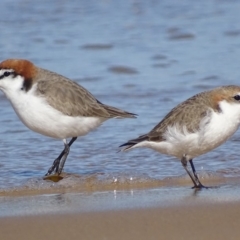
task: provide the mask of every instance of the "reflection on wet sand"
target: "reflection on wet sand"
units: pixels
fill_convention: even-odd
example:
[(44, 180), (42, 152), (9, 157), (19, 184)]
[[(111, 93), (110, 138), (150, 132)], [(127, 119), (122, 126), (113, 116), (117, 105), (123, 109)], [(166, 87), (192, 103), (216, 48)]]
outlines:
[[(198, 190), (187, 187), (180, 183), (176, 186), (164, 185), (160, 183), (152, 183), (150, 189), (148, 184), (139, 184), (142, 188), (136, 188), (136, 184), (129, 184), (125, 183), (119, 184), (112, 183), (104, 186), (97, 186), (93, 183), (95, 180), (88, 179), (88, 184), (86, 181), (84, 191), (80, 190), (81, 186), (55, 187), (43, 189), (24, 189), (16, 191), (1, 193), (0, 202), (0, 218), (4, 216), (31, 215), (37, 215), (60, 213), (74, 213), (103, 211), (144, 208), (155, 207), (171, 207), (175, 206), (182, 207), (199, 206), (199, 204), (231, 203), (239, 201), (239, 185), (236, 180), (231, 182), (225, 183), (218, 187), (205, 190)], [(220, 184), (219, 181), (212, 181), (211, 184)], [(234, 188), (234, 195), (232, 191)]]
[[(147, 176), (142, 176), (131, 174), (109, 174), (99, 173), (83, 175), (71, 174), (63, 173), (60, 177), (56, 176), (52, 178), (52, 176), (35, 179), (30, 179), (24, 184), (18, 187), (9, 188), (0, 190), (0, 196), (21, 196), (45, 194), (70, 193), (98, 192), (107, 191), (118, 191), (141, 190), (147, 190), (157, 188), (161, 189), (167, 187), (171, 188), (174, 187), (184, 187), (191, 190), (192, 184), (187, 175), (184, 175), (176, 177), (168, 177), (161, 180), (154, 179)], [(238, 178), (225, 178), (223, 173), (200, 171), (199, 173), (199, 177), (203, 183), (209, 186), (220, 186), (227, 183), (233, 183), (236, 181), (240, 181)]]

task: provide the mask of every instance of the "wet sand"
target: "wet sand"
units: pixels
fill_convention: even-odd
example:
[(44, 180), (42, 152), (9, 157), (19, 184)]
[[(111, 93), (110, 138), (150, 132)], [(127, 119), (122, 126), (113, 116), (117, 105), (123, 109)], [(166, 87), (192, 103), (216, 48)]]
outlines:
[(205, 189), (198, 191), (191, 190), (191, 185), (158, 187), (159, 188), (145, 189), (96, 191), (92, 191), (52, 193), (47, 192), (40, 195), (32, 195), (28, 193), (24, 196), (23, 191), (15, 192), (15, 194), (8, 192), (0, 197), (0, 239), (8, 240), (15, 239), (23, 240), (28, 239), (32, 239), (36, 240), (41, 239), (69, 239), (73, 240), (82, 239), (109, 239), (113, 240), (122, 239), (149, 239), (219, 239), (237, 239), (240, 235), (240, 201), (239, 196), (240, 190), (239, 183), (239, 179), (234, 179), (237, 181), (229, 181), (223, 184), (218, 183), (216, 188)]
[(16, 239), (22, 240), (29, 239), (59, 239), (72, 239), (70, 240), (86, 239), (129, 239), (133, 240), (146, 239), (217, 239), (238, 239), (240, 235), (240, 202), (236, 203), (222, 203), (206, 205), (205, 204), (186, 206), (181, 205), (169, 207), (146, 208), (114, 211), (102, 211), (73, 214), (69, 214), (33, 216), (10, 217), (0, 218), (1, 239), (7, 240)]

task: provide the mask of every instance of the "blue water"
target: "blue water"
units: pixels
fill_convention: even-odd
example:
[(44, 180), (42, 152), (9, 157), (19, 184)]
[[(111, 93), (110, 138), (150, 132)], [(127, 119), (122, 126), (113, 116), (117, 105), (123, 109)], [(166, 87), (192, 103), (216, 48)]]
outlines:
[[(138, 119), (120, 120), (109, 120), (95, 131), (77, 140), (72, 147), (64, 169), (68, 173), (87, 178), (97, 176), (95, 184), (100, 180), (119, 179), (126, 181), (132, 178), (139, 180), (139, 187), (143, 182), (156, 180), (160, 182), (172, 177), (179, 178), (187, 176), (178, 160), (146, 149), (139, 149), (126, 153), (117, 153), (119, 145), (150, 130), (177, 104), (196, 93), (222, 85), (235, 84), (240, 86), (240, 70), (239, 66), (240, 52), (240, 1), (211, 0), (195, 1), (188, 0), (178, 1), (146, 1), (142, 0), (124, 1), (64, 1), (50, 0), (52, 1), (1, 0), (0, 34), (0, 61), (10, 58), (23, 58), (31, 60), (38, 66), (57, 72), (74, 80), (85, 87), (102, 102), (139, 114)], [(3, 94), (0, 93), (0, 189), (20, 188), (43, 176), (63, 147), (63, 142), (42, 136), (29, 130), (21, 123)], [(196, 169), (205, 176), (220, 176), (220, 178), (228, 178), (240, 176), (239, 146), (240, 135), (238, 131), (228, 142), (211, 152), (195, 159)]]

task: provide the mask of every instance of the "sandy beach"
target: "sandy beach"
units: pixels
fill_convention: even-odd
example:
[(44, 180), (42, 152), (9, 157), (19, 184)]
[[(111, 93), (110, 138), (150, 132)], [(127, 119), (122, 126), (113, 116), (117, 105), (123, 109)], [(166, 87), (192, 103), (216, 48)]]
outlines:
[(0, 197), (0, 239), (8, 240), (17, 239), (21, 240), (30, 239), (38, 240), (43, 239), (69, 239), (73, 240), (82, 239), (86, 240), (99, 239), (109, 239), (113, 240), (124, 239), (138, 240), (143, 239), (216, 239), (238, 239), (240, 235), (240, 205), (239, 194), (240, 190), (238, 181), (230, 181), (215, 188), (205, 189), (198, 191), (194, 191), (189, 185), (153, 188), (125, 190), (117, 190), (78, 192), (46, 193), (30, 195), (29, 193), (24, 196), (24, 191), (9, 192)]
[(85, 213), (35, 216), (9, 217), (0, 219), (1, 239), (8, 240), (17, 239), (21, 240), (30, 239), (59, 239), (57, 240), (68, 239), (74, 240), (81, 239), (89, 240), (96, 239), (130, 239), (134, 240), (145, 239), (216, 239), (238, 239), (240, 235), (240, 202), (228, 204), (200, 205), (166, 207), (124, 210), (116, 211), (91, 212)]

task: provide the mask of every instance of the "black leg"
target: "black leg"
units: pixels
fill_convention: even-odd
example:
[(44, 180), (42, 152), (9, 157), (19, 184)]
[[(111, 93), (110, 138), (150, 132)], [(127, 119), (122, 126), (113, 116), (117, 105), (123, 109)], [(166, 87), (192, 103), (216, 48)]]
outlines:
[(196, 182), (194, 177), (190, 171), (188, 170), (187, 165), (187, 160), (185, 156), (183, 156), (181, 160), (182, 165), (188, 174), (192, 181), (194, 185), (194, 188), (197, 188), (198, 186), (198, 184)]
[(203, 185), (202, 184), (199, 179), (196, 172), (195, 167), (193, 163), (192, 159), (189, 160), (194, 176), (197, 183), (198, 181), (198, 188), (208, 188)]
[(58, 171), (62, 168), (60, 166), (63, 160), (64, 160), (64, 164), (65, 162), (70, 150), (70, 148), (67, 142), (66, 144), (65, 142), (64, 146), (65, 146), (63, 151), (61, 152), (63, 153), (61, 157), (58, 157), (59, 160), (58, 163), (55, 168), (55, 174), (56, 174), (60, 175), (61, 171)]
[[(70, 142), (65, 144), (65, 146), (63, 150), (60, 154), (54, 161), (52, 165), (49, 169), (47, 173), (44, 175), (46, 176), (50, 175), (55, 169), (55, 174), (56, 172), (59, 176), (60, 175), (62, 171), (66, 160), (69, 153), (70, 147), (77, 138), (78, 137), (73, 137)], [(62, 162), (61, 161), (61, 159), (63, 159)], [(61, 164), (59, 163), (61, 162)]]
[(66, 150), (66, 151), (62, 157), (62, 159), (59, 165), (58, 166), (58, 167), (55, 172), (59, 174), (57, 175), (60, 175), (62, 171), (66, 161), (68, 155), (70, 150), (70, 147), (77, 138), (78, 137), (73, 137), (69, 143), (66, 145), (68, 146)]
[(195, 167), (194, 167), (192, 159), (189, 160), (192, 170), (192, 171), (191, 173), (187, 167), (187, 161), (186, 156), (183, 156), (181, 160), (181, 162), (184, 168), (188, 174), (192, 181), (194, 185), (193, 188), (199, 189), (204, 188), (208, 188), (201, 184), (201, 183), (196, 173)]

